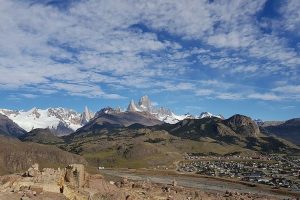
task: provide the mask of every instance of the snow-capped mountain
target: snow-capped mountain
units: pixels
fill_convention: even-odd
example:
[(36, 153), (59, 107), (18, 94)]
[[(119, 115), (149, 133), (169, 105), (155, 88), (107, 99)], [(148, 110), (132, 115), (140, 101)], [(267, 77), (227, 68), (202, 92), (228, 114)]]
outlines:
[(199, 117), (200, 119), (205, 118), (210, 118), (214, 117), (222, 119), (223, 119), (225, 118), (221, 115), (215, 115), (209, 112), (202, 112)]
[(128, 106), (127, 111), (136, 112), (141, 112), (142, 110), (137, 107), (134, 101), (135, 100), (131, 100), (130, 104)]
[(115, 108), (107, 107), (102, 109), (95, 114), (86, 107), (85, 108), (83, 113), (79, 113), (73, 110), (64, 108), (53, 108), (43, 109), (33, 108), (27, 111), (22, 110), (18, 111), (11, 110), (5, 109), (0, 109), (0, 113), (6, 116), (19, 126), (28, 132), (34, 129), (39, 128), (48, 128), (53, 130), (58, 136), (67, 135), (75, 131), (83, 126), (93, 119), (97, 118), (103, 114), (117, 114), (121, 113), (120, 116), (126, 112), (146, 112), (147, 116), (149, 114), (155, 118), (165, 123), (174, 124), (182, 120), (189, 118), (196, 119), (216, 117), (223, 119), (222, 115), (214, 115), (208, 112), (204, 112), (199, 115), (201, 116), (194, 116), (189, 114), (181, 115), (177, 115), (167, 108), (154, 106), (148, 96), (142, 96), (138, 103), (135, 103), (133, 99), (129, 104), (126, 111), (121, 111), (121, 108)]
[(70, 109), (60, 108), (53, 108), (43, 109), (33, 108), (25, 112), (24, 110), (16, 111), (5, 109), (0, 109), (0, 113), (6, 116), (25, 130), (29, 132), (30, 131), (37, 128), (49, 128), (53, 130), (58, 135), (67, 135), (71, 133), (81, 127), (85, 124), (93, 117), (93, 113), (86, 108), (83, 114), (82, 114)]
[(140, 100), (137, 104), (136, 104), (133, 99), (128, 106), (127, 111), (136, 112), (148, 112), (155, 116), (155, 117), (161, 121), (172, 124), (176, 123), (185, 118), (182, 116), (178, 116), (176, 115), (168, 109), (163, 107), (157, 107), (153, 106), (148, 96), (142, 96)]
[(98, 118), (101, 114), (117, 114), (122, 112), (120, 107), (114, 108), (108, 107), (104, 107), (106, 108), (103, 108), (99, 111), (95, 113), (94, 118)]
[(214, 115), (208, 112), (203, 112), (198, 116), (194, 116), (189, 114), (181, 115), (177, 115), (170, 110), (170, 109), (162, 107), (157, 107), (153, 106), (148, 96), (142, 96), (138, 103), (135, 103), (133, 99), (128, 106), (127, 111), (136, 112), (148, 112), (155, 116), (155, 117), (161, 121), (166, 122), (164, 123), (174, 124), (184, 119), (190, 118), (195, 119), (208, 118), (215, 117), (219, 118), (224, 119), (224, 117), (220, 115)]

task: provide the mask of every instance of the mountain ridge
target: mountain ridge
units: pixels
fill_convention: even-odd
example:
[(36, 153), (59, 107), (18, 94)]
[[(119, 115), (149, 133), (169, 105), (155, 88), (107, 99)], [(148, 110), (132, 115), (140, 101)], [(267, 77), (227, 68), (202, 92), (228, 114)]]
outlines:
[(39, 109), (35, 107), (27, 111), (21, 110), (16, 110), (0, 109), (0, 114), (5, 115), (15, 123), (28, 132), (34, 129), (39, 128), (48, 128), (54, 131), (58, 136), (67, 135), (75, 131), (81, 127), (89, 121), (94, 115), (90, 110), (86, 107), (84, 112), (81, 114), (73, 110), (60, 107), (56, 108)]
[(294, 118), (284, 122), (267, 124), (263, 124), (261, 127), (262, 131), (266, 133), (264, 134), (271, 135), (275, 135), (279, 137), (283, 138), (289, 141), (298, 145), (300, 145), (300, 118)]
[(0, 114), (0, 135), (3, 135), (15, 137), (19, 137), (27, 133), (26, 132), (26, 131), (20, 127), (10, 119), (7, 116)]
[[(70, 109), (60, 107), (56, 108), (39, 109), (35, 107), (27, 111), (21, 110), (17, 111), (5, 109), (0, 109), (0, 113), (6, 116), (19, 126), (28, 132), (38, 128), (42, 129), (49, 128), (58, 136), (68, 135), (78, 130), (91, 121), (100, 116), (103, 118), (103, 114), (109, 114), (115, 117), (119, 115), (119, 118), (124, 117), (129, 113), (140, 113), (143, 117), (152, 115), (151, 119), (153, 123), (146, 123), (135, 119), (130, 122), (129, 118), (125, 119), (128, 121), (125, 125), (116, 121), (117, 126), (128, 126), (132, 124), (139, 123), (142, 125), (154, 125), (162, 123), (175, 124), (185, 119), (194, 119), (213, 118), (226, 119), (221, 115), (215, 115), (209, 112), (203, 112), (196, 116), (188, 114), (182, 115), (177, 115), (167, 108), (155, 106), (147, 95), (141, 97), (136, 104), (134, 100), (131, 100), (126, 110), (123, 110), (119, 107), (115, 108), (107, 107), (100, 109), (98, 112), (94, 113), (85, 106), (83, 113), (80, 113)], [(255, 122), (261, 127), (277, 125), (284, 123), (285, 122), (265, 122), (256, 118)], [(105, 120), (108, 122), (107, 126), (112, 122), (107, 119)], [(266, 128), (265, 130), (269, 129), (269, 133), (272, 128)], [(116, 120), (120, 122), (120, 119)]]
[(215, 117), (223, 119), (225, 118), (221, 115), (215, 115), (211, 113), (207, 112), (203, 112), (198, 116), (193, 116), (188, 114), (182, 115), (177, 115), (170, 110), (170, 109), (163, 107), (157, 107), (153, 105), (150, 99), (147, 95), (143, 96), (142, 96), (137, 104), (135, 102), (132, 98), (127, 108), (127, 111), (138, 112), (148, 112), (155, 116), (155, 117), (161, 121), (166, 122), (164, 123), (174, 124), (184, 119), (189, 118), (193, 118), (197, 119)]

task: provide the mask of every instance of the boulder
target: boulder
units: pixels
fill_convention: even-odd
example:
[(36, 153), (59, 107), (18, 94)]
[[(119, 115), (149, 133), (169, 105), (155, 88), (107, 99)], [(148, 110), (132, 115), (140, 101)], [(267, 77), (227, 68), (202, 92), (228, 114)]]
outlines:
[(35, 177), (39, 175), (40, 173), (39, 169), (39, 165), (36, 163), (30, 167), (23, 175), (25, 177)]

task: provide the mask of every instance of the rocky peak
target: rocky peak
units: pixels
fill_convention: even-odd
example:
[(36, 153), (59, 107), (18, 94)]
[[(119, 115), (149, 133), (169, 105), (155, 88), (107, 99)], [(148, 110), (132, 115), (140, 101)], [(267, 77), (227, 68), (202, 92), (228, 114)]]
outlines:
[(57, 118), (63, 121), (66, 120), (75, 120), (79, 121), (79, 116), (80, 114), (75, 111), (71, 109), (68, 109), (59, 107), (57, 108), (48, 108), (47, 110), (43, 110), (39, 109), (38, 110), (40, 114), (46, 111), (48, 116), (50, 117), (52, 116)]
[(219, 114), (217, 115), (216, 116), (216, 117), (221, 119), (224, 120), (225, 118), (223, 115)]
[(103, 114), (114, 114), (122, 112), (120, 108), (118, 107), (116, 108), (106, 107), (104, 108), (103, 108), (95, 114), (95, 118), (96, 118)]
[(202, 112), (199, 117), (200, 119), (205, 118), (211, 118), (213, 117), (223, 119), (225, 118), (221, 115), (215, 115), (209, 112)]
[(202, 118), (209, 118), (213, 117), (213, 114), (212, 114), (208, 112), (203, 112), (201, 113), (199, 118), (201, 119)]
[(256, 122), (255, 122), (249, 117), (242, 115), (237, 114), (227, 119), (225, 123), (233, 130), (237, 133), (244, 136), (257, 137), (260, 133), (259, 127), (258, 126)]
[(138, 106), (139, 104), (139, 108), (140, 108), (144, 111), (146, 111), (151, 112), (152, 108), (152, 105), (150, 100), (148, 96), (146, 95), (144, 96), (142, 96), (140, 100)]
[(138, 109), (136, 104), (135, 104), (134, 100), (131, 100), (131, 101), (127, 109), (127, 111), (136, 112), (140, 111), (140, 109)]
[(87, 123), (94, 117), (94, 113), (93, 113), (89, 110), (87, 106), (86, 105), (84, 111), (81, 115), (81, 124), (83, 124), (83, 125)]
[[(151, 101), (149, 97), (146, 95), (141, 97), (138, 104), (135, 103), (134, 100), (131, 100), (130, 104), (128, 106), (127, 111), (134, 112), (146, 112), (153, 116), (159, 120), (167, 123), (174, 124), (181, 120), (186, 118), (187, 116), (182, 115), (178, 116), (173, 113), (170, 109), (163, 107), (159, 107), (153, 106)], [(191, 117), (193, 116), (188, 116)]]
[(35, 108), (31, 109), (31, 112), (34, 117), (35, 115), (35, 118), (39, 118), (40, 117), (40, 113), (39, 113), (37, 108), (33, 107)]

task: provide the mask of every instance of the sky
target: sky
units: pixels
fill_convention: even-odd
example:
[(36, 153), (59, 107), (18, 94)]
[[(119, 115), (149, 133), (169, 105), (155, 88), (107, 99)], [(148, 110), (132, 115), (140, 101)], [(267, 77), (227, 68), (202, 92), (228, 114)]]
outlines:
[(95, 111), (107, 106), (126, 108), (131, 99), (137, 100), (143, 95), (148, 95), (157, 106), (167, 107), (178, 114), (189, 113), (199, 115), (203, 110), (228, 117), (238, 113), (265, 120), (284, 120), (300, 116), (300, 0), (150, 0), (0, 0), (0, 108), (21, 109), (56, 107), (64, 107), (82, 111), (85, 105)]

